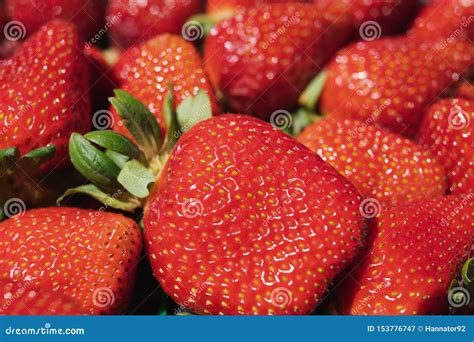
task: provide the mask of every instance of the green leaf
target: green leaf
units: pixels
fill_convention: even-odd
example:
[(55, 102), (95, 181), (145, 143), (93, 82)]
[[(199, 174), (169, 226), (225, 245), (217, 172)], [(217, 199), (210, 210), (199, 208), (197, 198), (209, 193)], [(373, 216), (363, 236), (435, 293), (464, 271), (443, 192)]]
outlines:
[(163, 112), (165, 120), (167, 124), (167, 133), (163, 150), (165, 153), (171, 151), (174, 147), (178, 139), (181, 134), (179, 127), (178, 119), (177, 117), (177, 113), (174, 107), (173, 90), (172, 84), (170, 85), (170, 90), (166, 98), (165, 102), (163, 106)]
[(57, 201), (58, 204), (62, 203), (66, 197), (76, 194), (82, 194), (90, 196), (96, 199), (102, 203), (107, 207), (132, 212), (139, 207), (140, 207), (141, 203), (137, 200), (131, 199), (128, 201), (123, 201), (118, 199), (124, 192), (124, 190), (117, 190), (117, 192), (111, 195), (106, 194), (94, 185), (88, 184), (67, 190)]
[(69, 147), (70, 157), (73, 164), (80, 173), (91, 182), (100, 188), (104, 189), (107, 191), (116, 191), (118, 187), (116, 180), (120, 172), (120, 168), (108, 157), (101, 151), (100, 151), (95, 147), (86, 139), (78, 133), (72, 133), (69, 143)]
[(84, 135), (84, 138), (103, 148), (107, 149), (140, 161), (145, 161), (145, 157), (138, 147), (128, 138), (116, 132), (109, 130), (104, 130), (100, 131), (96, 131), (90, 132)]
[(129, 157), (111, 150), (105, 150), (105, 155), (108, 157), (121, 169), (130, 159)]
[(156, 119), (146, 106), (137, 99), (128, 93), (118, 89), (114, 91), (115, 97), (108, 99), (117, 111), (123, 122), (131, 134), (136, 140), (149, 159), (158, 154), (163, 143), (163, 139), (161, 134), (161, 130)]
[(189, 96), (178, 105), (176, 110), (177, 114), (177, 119), (180, 129), (180, 133), (183, 133), (190, 129), (194, 125), (212, 117), (212, 109), (211, 102), (207, 94), (204, 90), (199, 89), (195, 96)]
[(149, 194), (148, 186), (156, 181), (155, 176), (145, 167), (135, 160), (131, 160), (125, 164), (120, 173), (117, 179), (120, 184), (130, 193), (135, 196), (139, 198), (146, 198)]
[(20, 153), (19, 149), (15, 147), (11, 147), (6, 149), (0, 150), (0, 177), (6, 171), (13, 167), (17, 161), (20, 157)]
[(30, 172), (35, 170), (42, 164), (46, 161), (54, 157), (57, 148), (53, 145), (49, 145), (47, 146), (35, 149), (29, 152), (19, 159), (18, 164), (21, 168)]
[(301, 95), (299, 99), (299, 104), (304, 107), (310, 110), (314, 109), (319, 99), (325, 84), (327, 77), (327, 71), (323, 69), (309, 84), (306, 88)]

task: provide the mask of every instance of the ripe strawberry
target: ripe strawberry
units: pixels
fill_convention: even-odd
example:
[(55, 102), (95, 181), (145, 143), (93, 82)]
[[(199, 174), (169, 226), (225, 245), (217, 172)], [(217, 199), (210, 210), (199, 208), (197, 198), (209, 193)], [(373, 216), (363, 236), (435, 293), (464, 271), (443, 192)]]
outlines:
[(443, 168), (428, 151), (424, 150), (414, 142), (382, 129), (351, 119), (344, 119), (340, 120), (330, 117), (310, 125), (298, 136), (298, 140), (316, 153), (324, 160), (329, 163), (344, 176), (354, 184), (364, 197), (374, 198), (387, 207), (404, 203), (443, 195), (447, 187)]
[(92, 314), (107, 314), (123, 312), (129, 301), (135, 274), (135, 268), (141, 251), (141, 240), (140, 231), (135, 222), (120, 215), (104, 212), (62, 207), (29, 210), (0, 223), (0, 277), (14, 280), (61, 293), (72, 298), (83, 311)]
[[(191, 95), (196, 95), (199, 89), (206, 91), (210, 98), (213, 108), (213, 112), (217, 113), (219, 109), (214, 97), (212, 88), (202, 68), (200, 57), (193, 45), (177, 35), (162, 34), (123, 53), (114, 70), (119, 83), (121, 83), (121, 89), (128, 92), (147, 105), (149, 109), (156, 117), (163, 131), (166, 127), (163, 116), (163, 106), (171, 83), (173, 86), (176, 105)], [(114, 129), (123, 134), (128, 134), (117, 113), (113, 109), (114, 117)]]
[(460, 98), (442, 99), (433, 105), (426, 111), (418, 136), (418, 142), (439, 158), (446, 170), (450, 186), (450, 191), (454, 194), (468, 194), (474, 192), (474, 155), (473, 151), (474, 141), (474, 101)]
[(144, 218), (145, 235), (153, 269), (164, 290), (178, 303), (186, 306), (196, 313), (217, 314), (305, 314), (314, 309), (332, 279), (354, 256), (360, 246), (364, 225), (359, 209), (360, 197), (354, 187), (331, 167), (289, 136), (275, 129), (270, 125), (252, 117), (232, 114), (215, 117), (197, 124), (182, 136), (162, 172), (153, 194), (148, 197)]
[(78, 315), (83, 313), (71, 299), (48, 289), (41, 289), (31, 286), (30, 282), (19, 283), (5, 280), (0, 280), (0, 315)]
[(30, 35), (48, 21), (55, 18), (62, 19), (68, 22), (72, 22), (77, 25), (79, 31), (85, 40), (89, 40), (103, 28), (106, 4), (105, 0), (89, 0), (85, 1), (81, 0), (6, 0), (6, 4), (9, 17), (13, 20), (20, 21), (26, 28), (26, 34)]
[(21, 154), (25, 154), (35, 149), (54, 144), (56, 148), (55, 156), (47, 165), (56, 166), (65, 161), (67, 154), (67, 143), (71, 132), (84, 132), (90, 129), (90, 104), (88, 91), (89, 73), (87, 62), (81, 52), (82, 44), (76, 31), (72, 25), (59, 21), (52, 21), (41, 28), (22, 45), (11, 58), (4, 62), (0, 72), (0, 146), (0, 150), (12, 147), (18, 148)]
[(370, 223), (370, 236), (366, 251), (361, 254), (356, 266), (339, 289), (340, 309), (344, 314), (367, 315), (403, 315), (447, 313), (448, 305), (446, 293), (451, 280), (455, 278), (464, 260), (468, 258), (474, 236), (473, 216), (474, 204), (471, 193), (469, 196), (448, 196), (424, 202), (416, 202), (405, 206), (395, 207), (383, 213)]
[(474, 38), (474, 27), (472, 23), (474, 16), (474, 0), (434, 0), (424, 8), (420, 14), (416, 19), (412, 28), (409, 32), (410, 35), (415, 35), (421, 38), (433, 39), (434, 38), (442, 40), (460, 38), (467, 38), (472, 41)]
[(353, 117), (369, 123), (375, 123), (389, 128), (398, 133), (410, 137), (415, 134), (419, 126), (424, 109), (452, 84), (459, 79), (459, 75), (471, 66), (474, 54), (474, 45), (459, 41), (447, 41), (444, 48), (432, 43), (414, 39), (400, 38), (385, 38), (368, 42), (360, 42), (352, 45), (338, 54), (328, 68), (328, 75), (321, 97), (321, 108), (324, 114), (333, 114), (340, 117)]
[[(129, 139), (113, 131), (95, 131), (85, 135), (73, 134), (70, 141), (70, 154), (73, 164), (92, 183), (68, 190), (65, 195), (80, 193), (92, 196), (115, 208), (130, 211), (145, 205), (144, 223), (147, 246), (155, 274), (165, 290), (178, 302), (199, 313), (256, 314), (289, 314), (308, 313), (315, 307), (330, 282), (358, 251), (365, 225), (359, 209), (360, 197), (353, 185), (317, 156), (289, 136), (276, 130), (270, 125), (252, 117), (232, 114), (212, 117), (209, 100), (207, 115), (202, 117), (177, 141), (182, 129), (178, 125), (183, 106), (173, 109), (172, 92), (168, 96), (164, 110), (168, 129), (164, 140), (154, 116), (145, 106), (124, 91), (117, 90), (111, 101), (140, 147), (134, 145)], [(186, 108), (192, 112), (202, 101), (202, 90)], [(113, 194), (117, 189), (126, 190), (119, 198)], [(118, 152), (123, 158), (115, 158)]]
[(161, 0), (135, 1), (111, 0), (107, 11), (109, 16), (118, 18), (117, 23), (111, 26), (110, 30), (112, 42), (120, 48), (125, 49), (132, 45), (149, 39), (159, 34), (166, 33), (170, 33), (177, 34), (181, 33), (183, 25), (189, 17), (202, 11), (202, 2), (198, 0), (177, 0), (173, 1)]
[(353, 25), (357, 30), (362, 30), (364, 26), (370, 24), (376, 35), (381, 35), (401, 33), (405, 29), (417, 10), (418, 5), (416, 1), (410, 0), (344, 0), (340, 1), (326, 0), (315, 0), (315, 2), (331, 7), (334, 6), (340, 6), (346, 11), (351, 13), (352, 17)]
[(212, 28), (205, 42), (205, 66), (214, 85), (222, 92), (230, 107), (237, 112), (250, 113), (261, 118), (269, 118), (272, 112), (279, 109), (292, 109), (296, 104), (299, 94), (339, 47), (344, 43), (351, 33), (349, 13), (322, 11), (315, 5), (291, 3), (266, 5), (243, 12), (232, 19), (224, 20)]

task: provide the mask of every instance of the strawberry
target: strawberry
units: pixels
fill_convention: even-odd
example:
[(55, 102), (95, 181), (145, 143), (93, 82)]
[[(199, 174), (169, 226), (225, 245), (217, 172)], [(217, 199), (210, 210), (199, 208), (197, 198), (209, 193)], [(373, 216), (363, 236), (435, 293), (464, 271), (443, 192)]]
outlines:
[(49, 165), (57, 165), (64, 161), (67, 154), (67, 142), (71, 133), (75, 131), (84, 132), (90, 129), (90, 104), (88, 91), (89, 73), (87, 62), (81, 52), (82, 46), (78, 35), (73, 26), (60, 21), (52, 21), (41, 28), (22, 45), (10, 59), (5, 62), (0, 70), (0, 130), (2, 134), (0, 140), (0, 150), (13, 147), (18, 148), (21, 154), (25, 154), (35, 149), (53, 144), (56, 149), (56, 155)]
[[(116, 77), (121, 85), (121, 89), (128, 92), (146, 104), (151, 112), (155, 115), (163, 131), (166, 129), (162, 111), (170, 85), (173, 85), (176, 104), (180, 103), (189, 96), (196, 95), (199, 89), (203, 90), (209, 95), (213, 108), (213, 112), (217, 113), (219, 109), (214, 97), (212, 88), (202, 68), (200, 56), (192, 44), (177, 35), (164, 34), (156, 37), (123, 53), (114, 70)], [(112, 110), (114, 114), (114, 129), (123, 134), (127, 134), (116, 111)]]
[[(70, 141), (70, 153), (73, 164), (92, 183), (68, 190), (65, 196), (77, 193), (88, 194), (115, 208), (131, 211), (144, 205), (144, 227), (147, 247), (154, 273), (165, 291), (178, 303), (198, 313), (253, 314), (304, 314), (313, 310), (333, 278), (356, 255), (366, 223), (359, 212), (360, 196), (351, 183), (309, 150), (289, 136), (275, 129), (269, 124), (249, 116), (232, 114), (212, 117), (210, 113), (200, 119), (178, 139), (181, 128), (177, 126), (181, 105), (176, 112), (172, 106), (172, 91), (169, 95), (165, 109), (168, 130), (165, 139), (161, 136), (158, 124), (146, 106), (125, 92), (118, 89), (111, 101), (139, 146), (134, 145), (129, 139), (113, 131), (91, 132), (85, 135), (73, 134)], [(127, 189), (121, 196), (114, 196), (115, 189)]]
[(331, 7), (334, 6), (340, 6), (346, 11), (351, 13), (354, 27), (362, 33), (365, 25), (370, 25), (371, 29), (375, 30), (373, 34), (380, 36), (381, 35), (401, 33), (405, 29), (417, 10), (418, 5), (416, 1), (410, 0), (344, 0), (340, 1), (326, 0), (315, 0), (315, 2)]
[(202, 2), (198, 0), (177, 0), (173, 1), (161, 0), (135, 1), (110, 0), (108, 11), (110, 17), (118, 18), (117, 23), (111, 26), (110, 31), (112, 42), (120, 48), (125, 49), (132, 45), (145, 41), (159, 34), (165, 33), (180, 34), (183, 26), (183, 25), (189, 17), (202, 11)]
[(69, 298), (49, 290), (36, 288), (29, 282), (21, 283), (4, 280), (0, 280), (0, 315), (78, 315), (82, 314), (75, 303)]
[(428, 42), (400, 37), (356, 43), (338, 53), (328, 68), (327, 79), (321, 97), (321, 108), (323, 113), (359, 119), (367, 124), (376, 123), (411, 138), (416, 133), (421, 121), (423, 111), (464, 72), (471, 66), (474, 53), (474, 45), (458, 41), (448, 41), (444, 47)]
[(9, 17), (13, 20), (20, 21), (24, 26), (26, 30), (25, 34), (30, 35), (48, 21), (55, 18), (61, 19), (76, 24), (82, 36), (85, 40), (89, 40), (102, 29), (104, 29), (106, 1), (102, 0), (89, 0), (85, 1), (81, 0), (6, 0), (6, 4)]
[(89, 68), (81, 50), (83, 45), (73, 25), (58, 21), (51, 21), (40, 29), (18, 48), (13, 56), (3, 61), (0, 70), (0, 189), (0, 221), (4, 202), (10, 198), (21, 198), (28, 207), (43, 206), (50, 202), (55, 193), (65, 191), (59, 187), (63, 181), (74, 177), (63, 178), (47, 184), (38, 177), (57, 171), (68, 164), (67, 145), (71, 132), (84, 132), (90, 129)]
[(73, 208), (53, 207), (29, 210), (0, 223), (0, 277), (7, 278), (63, 294), (74, 300), (82, 311), (91, 314), (107, 314), (123, 312), (128, 304), (134, 280), (135, 268), (141, 251), (141, 240), (140, 231), (134, 221), (117, 214)]
[(275, 129), (270, 125), (252, 117), (234, 114), (220, 116), (198, 123), (181, 137), (166, 165), (152, 195), (148, 197), (144, 216), (145, 236), (153, 270), (165, 291), (177, 302), (200, 314), (305, 314), (314, 309), (331, 280), (355, 254), (360, 246), (364, 223), (358, 208), (360, 200), (355, 188), (327, 164), (289, 136)]
[(442, 40), (466, 38), (470, 40), (474, 40), (474, 27), (472, 23), (474, 16), (474, 0), (434, 0), (424, 8), (420, 14), (416, 19), (413, 26), (409, 32), (410, 35), (415, 35), (421, 38), (425, 38), (430, 39), (434, 38)]
[(365, 315), (419, 315), (447, 313), (448, 305), (446, 295), (451, 279), (456, 276), (464, 260), (468, 258), (474, 236), (473, 216), (474, 204), (471, 193), (469, 196), (448, 196), (428, 201), (410, 203), (409, 205), (395, 207), (384, 212), (370, 223), (370, 236), (367, 248), (357, 261), (355, 269), (350, 272), (345, 281), (337, 290), (341, 312), (346, 314)]
[(446, 170), (450, 186), (450, 191), (454, 194), (468, 194), (474, 192), (474, 155), (473, 151), (474, 141), (474, 100), (458, 98), (442, 99), (429, 107), (424, 116), (418, 135), (418, 142), (439, 158)]
[(261, 118), (268, 119), (272, 112), (281, 109), (291, 110), (296, 105), (299, 94), (339, 47), (344, 43), (351, 33), (349, 14), (340, 12), (322, 11), (317, 5), (309, 5), (292, 3), (265, 5), (245, 11), (231, 19), (221, 21), (211, 29), (205, 43), (205, 66), (214, 85), (221, 91), (230, 107), (237, 112), (250, 113)]
[(316, 153), (324, 160), (329, 163), (344, 176), (354, 184), (364, 197), (376, 199), (380, 204), (388, 207), (422, 199), (443, 195), (447, 187), (443, 168), (431, 154), (415, 143), (409, 140), (375, 126), (371, 126), (355, 120), (349, 119), (338, 120), (330, 117), (319, 121), (309, 126), (298, 136), (298, 140)]

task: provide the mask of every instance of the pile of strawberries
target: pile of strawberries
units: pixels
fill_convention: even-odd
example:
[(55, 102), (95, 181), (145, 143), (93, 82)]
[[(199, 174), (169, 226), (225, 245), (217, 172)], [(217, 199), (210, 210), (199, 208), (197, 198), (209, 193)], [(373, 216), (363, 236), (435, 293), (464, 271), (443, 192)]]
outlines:
[(474, 0), (434, 0), (428, 3), (411, 0), (342, 0), (338, 1), (218, 0), (137, 1), (111, 0), (6, 0), (0, 10), (0, 25), (4, 33), (0, 47), (0, 291), (0, 315), (149, 314), (271, 315), (338, 314), (363, 315), (470, 314), (474, 308), (474, 264), (471, 253), (474, 239)]

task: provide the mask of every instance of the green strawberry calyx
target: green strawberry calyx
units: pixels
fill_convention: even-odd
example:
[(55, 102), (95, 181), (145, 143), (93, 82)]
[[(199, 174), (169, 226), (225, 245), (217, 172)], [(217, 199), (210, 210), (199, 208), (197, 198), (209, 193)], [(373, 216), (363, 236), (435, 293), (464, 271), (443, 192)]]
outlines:
[(132, 212), (138, 208), (143, 207), (152, 187), (156, 182), (177, 141), (181, 135), (195, 124), (212, 116), (211, 103), (205, 91), (199, 89), (195, 96), (191, 96), (183, 100), (175, 109), (172, 86), (163, 107), (163, 115), (167, 125), (167, 130), (164, 136), (156, 119), (146, 106), (130, 94), (122, 90), (114, 90), (115, 96), (108, 100), (116, 110), (122, 122), (136, 142), (112, 130), (93, 131), (83, 135), (74, 132), (69, 139), (69, 153), (73, 165), (90, 183), (67, 190), (58, 200), (58, 205), (67, 197), (74, 194), (84, 194), (92, 197), (108, 206), (113, 208)]
[(327, 71), (322, 69), (314, 78), (300, 95), (298, 102), (299, 106), (296, 111), (291, 114), (291, 124), (284, 131), (288, 134), (295, 137), (311, 124), (322, 119), (324, 117), (316, 112), (316, 107), (325, 84), (327, 77)]
[(451, 311), (455, 313), (456, 311), (461, 309), (466, 308), (470, 310), (474, 310), (474, 258), (469, 258), (464, 264), (461, 271), (461, 280), (453, 279), (448, 290), (448, 302), (450, 306)]
[(301, 94), (298, 100), (299, 105), (309, 110), (314, 110), (318, 102), (322, 92), (327, 79), (327, 71), (323, 69), (314, 77)]

